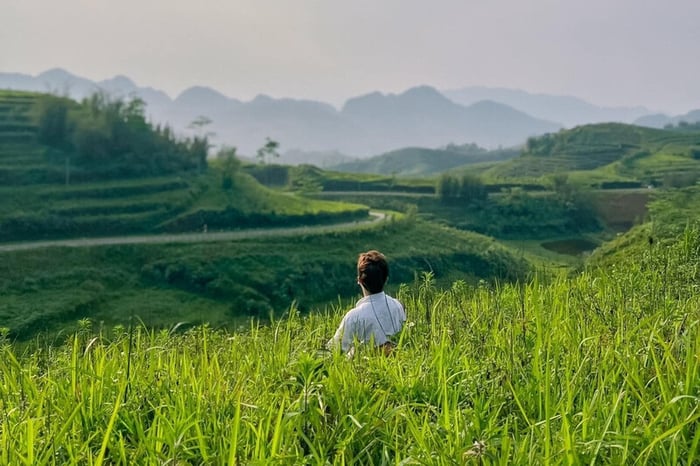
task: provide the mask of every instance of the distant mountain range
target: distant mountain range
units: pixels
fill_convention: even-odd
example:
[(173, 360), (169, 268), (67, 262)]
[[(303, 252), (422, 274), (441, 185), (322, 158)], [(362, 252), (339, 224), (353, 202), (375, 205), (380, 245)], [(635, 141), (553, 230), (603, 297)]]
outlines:
[(170, 124), (176, 130), (186, 133), (189, 123), (202, 114), (213, 122), (201, 131), (215, 133), (215, 143), (237, 146), (241, 153), (251, 155), (270, 137), (280, 142), (282, 150), (298, 150), (323, 153), (335, 151), (355, 157), (365, 157), (407, 146), (436, 147), (450, 143), (461, 144), (473, 142), (485, 147), (511, 146), (522, 143), (530, 136), (559, 130), (560, 124), (535, 118), (500, 103), (484, 101), (468, 106), (456, 104), (431, 87), (416, 87), (398, 95), (374, 93), (349, 99), (340, 110), (326, 103), (307, 100), (277, 99), (262, 95), (248, 102), (230, 98), (211, 88), (201, 87), (188, 88), (173, 100), (164, 92), (151, 88), (138, 86), (127, 77), (120, 76), (104, 81), (94, 82), (60, 69), (53, 69), (35, 76), (13, 73), (0, 74), (0, 87), (63, 94), (79, 99), (101, 90), (120, 97), (139, 97), (147, 103), (147, 115), (154, 121)]
[(535, 117), (559, 122), (567, 127), (571, 127), (584, 124), (604, 122), (620, 122), (631, 123), (643, 116), (649, 114), (650, 110), (644, 107), (602, 107), (596, 106), (576, 97), (541, 94), (533, 94), (520, 90), (475, 86), (458, 89), (441, 91), (445, 96), (457, 103), (464, 105), (470, 105), (479, 101), (488, 100), (496, 101), (512, 107)]
[(700, 122), (700, 109), (689, 112), (683, 115), (675, 116), (675, 117), (662, 114), (657, 114), (647, 115), (639, 118), (634, 121), (636, 125), (654, 128), (663, 128), (668, 125), (672, 125), (675, 126), (682, 122), (691, 123)]
[[(594, 106), (575, 98), (538, 95), (504, 89), (483, 91), (488, 88), (469, 88), (441, 93), (429, 86), (416, 87), (399, 94), (384, 94), (377, 92), (349, 99), (341, 109), (320, 101), (277, 98), (261, 95), (247, 102), (228, 97), (211, 88), (197, 86), (189, 88), (173, 99), (164, 92), (150, 87), (140, 87), (125, 75), (95, 82), (60, 69), (53, 69), (35, 76), (16, 73), (0, 73), (0, 88), (56, 93), (79, 99), (101, 90), (117, 97), (137, 97), (145, 100), (147, 114), (152, 121), (168, 124), (181, 134), (195, 134), (188, 126), (199, 116), (207, 116), (212, 123), (199, 131), (213, 134), (212, 139), (215, 144), (236, 146), (241, 154), (252, 156), (268, 137), (280, 142), (282, 153), (290, 152), (294, 161), (321, 164), (337, 163), (344, 157), (366, 157), (405, 147), (440, 147), (451, 143), (458, 144), (475, 143), (485, 148), (507, 147), (522, 144), (528, 137), (559, 130), (562, 126), (608, 119), (630, 121), (650, 113), (645, 109), (606, 109)], [(303, 159), (304, 154), (310, 155), (308, 160)]]

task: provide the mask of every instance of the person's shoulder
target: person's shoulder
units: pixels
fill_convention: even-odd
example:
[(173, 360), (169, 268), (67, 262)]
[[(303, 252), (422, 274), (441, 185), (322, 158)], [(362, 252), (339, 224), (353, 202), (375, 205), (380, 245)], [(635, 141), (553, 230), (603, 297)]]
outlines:
[(359, 300), (355, 307), (346, 312), (345, 317), (344, 315), (344, 320), (349, 321), (355, 319), (359, 316), (364, 312), (364, 307)]
[(354, 322), (356, 323), (365, 321), (373, 317), (372, 311), (369, 300), (363, 299), (357, 302), (355, 307), (347, 312), (344, 319), (347, 323)]
[(389, 300), (392, 302), (397, 304), (403, 308), (404, 307), (402, 302), (395, 298), (387, 294), (386, 296), (388, 300)]

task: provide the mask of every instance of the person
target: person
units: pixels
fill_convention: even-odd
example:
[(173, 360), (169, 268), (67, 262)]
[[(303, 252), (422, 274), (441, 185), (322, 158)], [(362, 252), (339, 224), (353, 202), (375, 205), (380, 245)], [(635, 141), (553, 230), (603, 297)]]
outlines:
[(399, 301), (388, 295), (384, 291), (389, 272), (388, 264), (384, 255), (375, 249), (359, 254), (357, 265), (357, 283), (362, 288), (363, 298), (357, 302), (355, 307), (346, 313), (333, 337), (326, 345), (330, 348), (339, 348), (350, 357), (354, 354), (356, 342), (363, 344), (372, 344), (383, 349), (385, 353), (389, 354), (395, 345), (391, 338), (400, 332), (406, 319), (404, 307)]

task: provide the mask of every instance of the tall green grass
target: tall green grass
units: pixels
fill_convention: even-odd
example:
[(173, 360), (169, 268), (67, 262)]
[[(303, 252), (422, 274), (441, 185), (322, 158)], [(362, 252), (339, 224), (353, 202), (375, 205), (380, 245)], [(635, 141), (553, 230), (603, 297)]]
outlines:
[(521, 284), (471, 286), (459, 281), (446, 290), (437, 289), (430, 274), (412, 286), (402, 286), (398, 294), (408, 310), (408, 320), (393, 356), (383, 357), (366, 348), (352, 359), (321, 350), (344, 312), (342, 306), (302, 316), (292, 307), (284, 318), (263, 326), (255, 323), (232, 333), (201, 327), (182, 333), (127, 326), (116, 329), (112, 338), (90, 331), (88, 322), (63, 345), (52, 346), (38, 337), (30, 351), (3, 342), (0, 361), (0, 464), (437, 464), (697, 464), (700, 459), (700, 309), (700, 239), (693, 229), (668, 246), (653, 245), (627, 263), (545, 283), (536, 278)]

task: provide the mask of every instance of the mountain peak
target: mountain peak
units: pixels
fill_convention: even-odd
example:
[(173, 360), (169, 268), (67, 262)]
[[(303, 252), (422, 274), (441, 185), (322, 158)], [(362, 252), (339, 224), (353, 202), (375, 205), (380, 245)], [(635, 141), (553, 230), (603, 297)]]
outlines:
[(396, 112), (403, 113), (407, 111), (423, 111), (427, 109), (448, 108), (458, 107), (455, 103), (444, 97), (441, 93), (431, 86), (423, 85), (410, 88), (400, 94), (383, 94), (379, 92), (374, 92), (348, 100), (345, 104), (342, 111), (346, 111), (352, 113), (375, 112), (380, 108), (391, 108)]
[(420, 86), (412, 87), (403, 92), (399, 97), (420, 98), (430, 98), (434, 99), (447, 100), (438, 90), (433, 87), (426, 85), (422, 85)]
[(185, 90), (177, 96), (176, 101), (188, 100), (205, 102), (210, 101), (215, 101), (219, 102), (224, 101), (229, 101), (228, 97), (212, 88), (204, 86), (194, 86)]
[(265, 94), (259, 94), (255, 96), (255, 98), (249, 103), (256, 104), (263, 104), (272, 102), (274, 99), (271, 97)]
[(55, 80), (62, 79), (60, 80), (73, 79), (81, 79), (76, 76), (72, 74), (64, 69), (56, 67), (57, 68), (52, 68), (41, 73), (37, 77), (38, 79), (47, 80)]
[(98, 85), (109, 90), (115, 89), (124, 90), (131, 90), (137, 88), (137, 85), (129, 78), (123, 75), (117, 75), (112, 78), (104, 80), (99, 82)]

